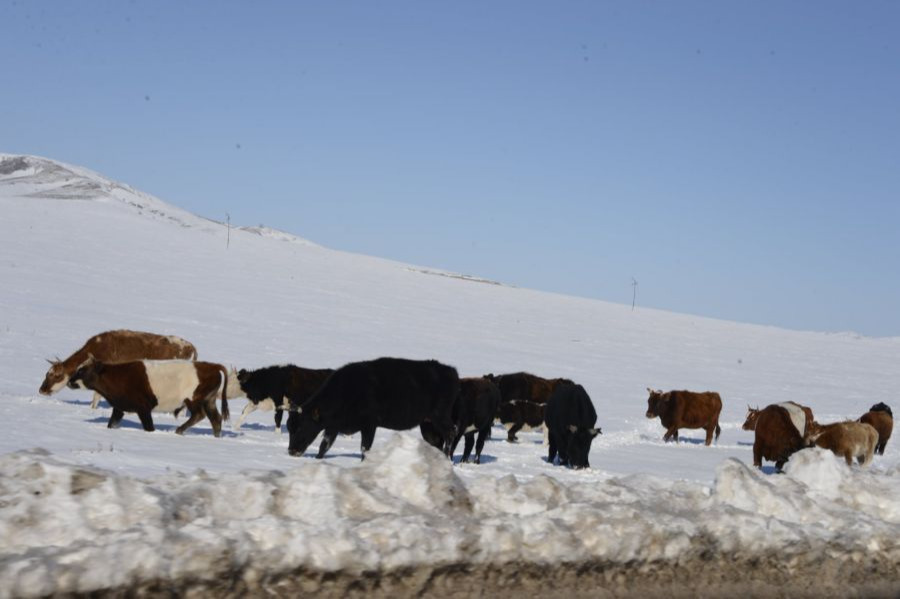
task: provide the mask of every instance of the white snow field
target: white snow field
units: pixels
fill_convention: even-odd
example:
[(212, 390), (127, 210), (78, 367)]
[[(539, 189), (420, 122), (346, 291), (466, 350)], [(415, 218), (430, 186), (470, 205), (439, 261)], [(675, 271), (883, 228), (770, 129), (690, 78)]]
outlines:
[[(900, 384), (900, 339), (793, 331), (714, 320), (535, 291), (325, 248), (268, 227), (232, 228), (226, 250), (226, 228), (86, 170), (44, 159), (0, 154), (0, 564), (0, 598), (103, 591), (239, 594), (490, 594), (553, 592), (592, 596), (646, 593), (703, 595), (738, 590), (751, 595), (891, 595), (900, 589), (900, 454), (893, 440), (869, 468), (851, 467), (823, 449), (795, 453), (782, 476), (752, 468), (752, 433), (740, 430), (747, 407), (791, 400), (811, 406), (820, 422), (858, 417), (877, 401), (892, 404)], [(156, 432), (144, 433), (135, 414), (127, 414), (121, 429), (107, 430), (108, 406), (90, 410), (90, 392), (66, 389), (49, 398), (37, 394), (50, 357), (65, 358), (95, 333), (120, 327), (179, 335), (196, 344), (200, 358), (246, 369), (289, 362), (308, 367), (332, 367), (381, 356), (439, 359), (468, 376), (525, 370), (547, 377), (568, 377), (585, 386), (595, 404), (603, 434), (592, 444), (590, 471), (572, 471), (546, 463), (541, 431), (520, 432), (521, 443), (509, 444), (497, 426), (479, 464), (452, 464), (420, 439), (418, 431), (378, 431), (371, 454), (361, 463), (358, 435), (339, 438), (324, 460), (287, 456), (287, 435), (273, 432), (272, 412), (255, 411), (237, 433), (226, 424), (222, 438), (214, 438), (208, 420), (176, 437), (174, 416), (155, 414)], [(723, 396), (722, 437), (711, 447), (703, 446), (703, 431), (681, 430), (682, 443), (663, 444), (659, 421), (645, 419), (647, 388), (716, 390)], [(245, 404), (232, 400), (232, 423)]]

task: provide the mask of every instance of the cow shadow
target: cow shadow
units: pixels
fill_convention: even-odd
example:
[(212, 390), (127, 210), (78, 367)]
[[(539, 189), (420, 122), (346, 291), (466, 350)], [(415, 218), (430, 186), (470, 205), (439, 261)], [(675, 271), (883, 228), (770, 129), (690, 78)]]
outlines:
[[(479, 464), (475, 464), (474, 459), (474, 455), (470, 455), (470, 461), (466, 463), (461, 462), (462, 456), (461, 454), (453, 457), (453, 465), (474, 466), (478, 466)], [(486, 454), (482, 453), (480, 459), (480, 465), (488, 464), (497, 462), (497, 458)]]
[(705, 438), (681, 437), (679, 437), (678, 441), (670, 441), (667, 443), (674, 443), (677, 445), (683, 444), (685, 443), (693, 445), (705, 445)]
[[(205, 436), (214, 437), (213, 431), (211, 427), (201, 427), (195, 426), (185, 431), (185, 436)], [(118, 429), (131, 429), (143, 431), (143, 427), (140, 421), (133, 421), (125, 417), (119, 422)], [(154, 422), (155, 432), (174, 432), (178, 427), (178, 425), (159, 423)], [(108, 424), (109, 417), (97, 417), (86, 420), (86, 422), (91, 423)], [(220, 437), (238, 438), (240, 435), (222, 428)]]
[(739, 446), (749, 446), (751, 447), (755, 444), (752, 442), (738, 441), (737, 444)]
[(244, 423), (239, 430), (242, 431), (246, 429), (257, 431), (270, 432), (274, 435), (276, 434), (275, 431), (274, 423), (268, 425), (261, 423)]
[[(62, 399), (64, 400), (60, 400), (61, 403), (69, 405), (82, 406), (90, 406), (92, 402), (88, 400)], [(105, 402), (101, 402), (100, 406), (105, 405)]]

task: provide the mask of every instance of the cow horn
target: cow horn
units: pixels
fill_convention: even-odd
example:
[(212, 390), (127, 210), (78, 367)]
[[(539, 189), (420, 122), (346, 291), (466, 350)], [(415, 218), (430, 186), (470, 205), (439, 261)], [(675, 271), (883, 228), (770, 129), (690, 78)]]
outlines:
[(58, 363), (58, 362), (55, 361), (50, 359), (45, 359), (49, 364), (54, 365)]

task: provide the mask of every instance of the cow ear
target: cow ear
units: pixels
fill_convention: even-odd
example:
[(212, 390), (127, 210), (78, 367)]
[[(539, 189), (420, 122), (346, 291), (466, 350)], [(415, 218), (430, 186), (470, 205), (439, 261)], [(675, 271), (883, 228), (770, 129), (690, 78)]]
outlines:
[(573, 425), (569, 425), (568, 430), (573, 433), (577, 432), (578, 428), (577, 427)]
[(598, 428), (593, 428), (589, 430), (591, 437), (595, 437), (600, 434), (602, 434), (600, 427), (596, 427)]

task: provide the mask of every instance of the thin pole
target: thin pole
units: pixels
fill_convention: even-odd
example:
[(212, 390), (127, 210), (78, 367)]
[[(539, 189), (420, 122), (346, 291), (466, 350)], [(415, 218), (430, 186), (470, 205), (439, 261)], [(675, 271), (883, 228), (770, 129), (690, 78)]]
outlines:
[(632, 277), (633, 296), (632, 303), (632, 311), (634, 311), (636, 298), (636, 291), (638, 284), (638, 283), (634, 277)]

